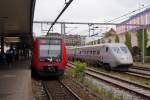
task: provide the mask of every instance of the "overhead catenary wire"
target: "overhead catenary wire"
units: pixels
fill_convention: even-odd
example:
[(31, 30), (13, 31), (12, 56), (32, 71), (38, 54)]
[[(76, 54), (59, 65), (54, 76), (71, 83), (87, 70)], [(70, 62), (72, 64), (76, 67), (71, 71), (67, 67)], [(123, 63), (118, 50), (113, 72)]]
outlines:
[(132, 14), (142, 9), (149, 8), (150, 6), (150, 5), (147, 5), (147, 6), (140, 8), (139, 8), (135, 10), (130, 12), (118, 17), (108, 21), (106, 21), (106, 23), (111, 22), (113, 22), (119, 19), (127, 16), (128, 18), (128, 15)]
[(66, 5), (57, 17), (53, 23), (52, 23), (50, 28), (49, 29), (47, 33), (49, 33), (49, 32), (53, 26), (57, 21), (64, 12), (69, 6), (72, 2), (74, 0), (71, 0), (67, 2)]

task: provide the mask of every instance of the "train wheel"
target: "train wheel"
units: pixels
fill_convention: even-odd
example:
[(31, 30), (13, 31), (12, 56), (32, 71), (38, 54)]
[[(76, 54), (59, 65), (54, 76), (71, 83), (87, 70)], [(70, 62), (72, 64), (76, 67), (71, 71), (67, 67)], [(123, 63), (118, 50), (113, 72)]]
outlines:
[(111, 66), (109, 64), (105, 64), (104, 66), (107, 71), (111, 71)]

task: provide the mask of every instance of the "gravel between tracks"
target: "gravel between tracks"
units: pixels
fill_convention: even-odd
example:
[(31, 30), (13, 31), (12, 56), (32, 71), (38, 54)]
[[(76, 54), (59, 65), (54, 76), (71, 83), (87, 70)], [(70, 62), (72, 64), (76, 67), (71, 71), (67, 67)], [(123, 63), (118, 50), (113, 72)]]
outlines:
[[(138, 96), (138, 95), (134, 96), (134, 98), (132, 97), (129, 100), (131, 99), (132, 100), (134, 99), (134, 100), (139, 100), (140, 99), (141, 100), (141, 99), (145, 99)], [(139, 92), (145, 92), (141, 89), (139, 90)], [(126, 86), (131, 88), (130, 85)], [(131, 96), (135, 94), (131, 92), (132, 93)], [(119, 85), (120, 83), (117, 82)], [(103, 77), (105, 77), (103, 76)], [(125, 97), (127, 97), (125, 96)], [(94, 74), (94, 73), (93, 73)], [(92, 79), (92, 78), (91, 78)], [(108, 80), (109, 80), (109, 79)], [(135, 88), (134, 88), (135, 89)], [(123, 89), (124, 90), (124, 89)], [(125, 92), (125, 91), (124, 91)], [(149, 93), (149, 92), (148, 92)], [(136, 98), (136, 99), (135, 99)]]
[(79, 82), (75, 79), (74, 79), (71, 77), (65, 76), (64, 80), (63, 78), (63, 83), (64, 83), (69, 87), (78, 95), (83, 99), (81, 100), (107, 100), (107, 99), (99, 94), (95, 93)]

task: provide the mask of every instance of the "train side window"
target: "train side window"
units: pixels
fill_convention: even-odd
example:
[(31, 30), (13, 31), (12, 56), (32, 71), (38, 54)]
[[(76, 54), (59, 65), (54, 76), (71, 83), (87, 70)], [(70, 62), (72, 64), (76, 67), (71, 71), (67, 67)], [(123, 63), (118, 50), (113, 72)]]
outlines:
[(106, 48), (106, 52), (108, 52), (109, 48), (107, 46)]

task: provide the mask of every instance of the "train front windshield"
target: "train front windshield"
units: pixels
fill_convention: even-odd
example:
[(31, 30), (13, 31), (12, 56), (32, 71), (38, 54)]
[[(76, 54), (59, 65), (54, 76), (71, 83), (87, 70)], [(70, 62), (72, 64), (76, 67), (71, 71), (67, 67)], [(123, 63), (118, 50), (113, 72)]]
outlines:
[(124, 54), (128, 53), (128, 51), (127, 47), (122, 46), (120, 47), (112, 47), (113, 52), (115, 52), (117, 54)]
[(41, 39), (43, 40), (40, 40), (40, 49), (39, 47), (40, 61), (50, 60), (48, 59), (50, 59), (55, 62), (60, 62), (61, 60), (61, 40), (56, 39), (58, 40), (54, 39), (56, 40)]

